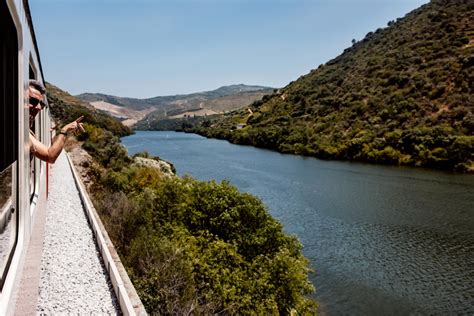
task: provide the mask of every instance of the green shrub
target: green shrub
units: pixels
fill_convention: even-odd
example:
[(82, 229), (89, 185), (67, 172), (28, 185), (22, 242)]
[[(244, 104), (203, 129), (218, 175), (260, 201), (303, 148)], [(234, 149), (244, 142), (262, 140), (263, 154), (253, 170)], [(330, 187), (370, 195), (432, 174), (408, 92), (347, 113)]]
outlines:
[[(99, 204), (100, 212), (105, 215), (107, 225), (114, 227), (113, 239), (120, 251), (139, 294), (149, 313), (179, 314), (192, 309), (194, 314), (288, 314), (292, 309), (304, 314), (315, 312), (316, 304), (305, 297), (315, 289), (308, 281), (309, 263), (302, 254), (301, 245), (297, 239), (284, 233), (281, 225), (270, 216), (261, 201), (248, 194), (242, 193), (228, 183), (201, 182), (188, 178), (161, 178), (155, 183), (131, 184), (125, 207), (113, 210), (115, 203), (124, 198), (124, 193), (100, 196), (103, 202)], [(125, 172), (127, 177), (143, 179), (145, 176), (132, 169)], [(107, 176), (114, 179), (111, 186), (116, 186), (117, 175)]]

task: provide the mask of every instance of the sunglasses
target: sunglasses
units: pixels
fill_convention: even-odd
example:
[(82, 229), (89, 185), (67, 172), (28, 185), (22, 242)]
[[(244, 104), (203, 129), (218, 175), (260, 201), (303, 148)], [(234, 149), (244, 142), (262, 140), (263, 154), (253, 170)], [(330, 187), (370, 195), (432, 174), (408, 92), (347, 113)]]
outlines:
[(47, 105), (42, 101), (33, 97), (30, 97), (29, 99), (29, 103), (33, 106), (37, 106), (39, 102), (39, 105), (40, 103), (42, 109)]

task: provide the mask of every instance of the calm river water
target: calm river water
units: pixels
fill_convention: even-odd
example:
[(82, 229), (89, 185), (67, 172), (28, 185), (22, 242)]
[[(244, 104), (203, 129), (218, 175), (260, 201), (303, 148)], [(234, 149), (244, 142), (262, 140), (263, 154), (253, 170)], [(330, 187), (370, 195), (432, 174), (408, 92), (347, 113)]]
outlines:
[(188, 174), (200, 180), (229, 180), (241, 190), (257, 195), (265, 202), (271, 214), (283, 224), (287, 232), (297, 235), (304, 246), (304, 252), (317, 272), (310, 276), (317, 289), (316, 295), (322, 314), (339, 315), (474, 314), (474, 176), (454, 174), (409, 168), (393, 167), (334, 161), (328, 161), (283, 154), (251, 147), (234, 145), (222, 140), (208, 139), (197, 135), (171, 132), (139, 132), (122, 140), (130, 154), (145, 150), (173, 163), (176, 167), (179, 175)]

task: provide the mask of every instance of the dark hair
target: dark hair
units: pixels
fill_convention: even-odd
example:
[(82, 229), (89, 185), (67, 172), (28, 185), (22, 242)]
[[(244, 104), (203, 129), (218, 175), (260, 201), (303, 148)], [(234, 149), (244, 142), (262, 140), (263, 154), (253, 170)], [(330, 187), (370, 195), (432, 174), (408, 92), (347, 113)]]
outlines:
[(41, 94), (45, 94), (46, 93), (46, 89), (43, 84), (39, 81), (35, 80), (29, 80), (29, 85), (33, 87), (38, 90)]

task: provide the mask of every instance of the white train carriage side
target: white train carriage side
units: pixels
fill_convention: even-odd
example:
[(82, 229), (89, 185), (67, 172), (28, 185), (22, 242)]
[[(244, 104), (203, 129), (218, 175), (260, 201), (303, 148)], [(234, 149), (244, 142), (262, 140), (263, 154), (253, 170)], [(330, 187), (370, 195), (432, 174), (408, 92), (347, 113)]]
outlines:
[[(45, 207), (47, 194), (48, 176), (48, 164), (35, 158), (31, 158), (28, 141), (30, 129), (28, 103), (28, 88), (30, 79), (34, 79), (44, 82), (40, 59), (29, 8), (27, 0), (0, 0), (0, 60), (0, 116), (1, 120), (0, 129), (0, 270), (0, 315), (10, 314), (14, 309), (14, 296), (19, 287), (21, 271), (32, 230), (35, 215), (39, 208)], [(51, 144), (51, 122), (49, 110), (47, 106), (36, 118), (31, 128), (37, 137), (45, 144)]]

